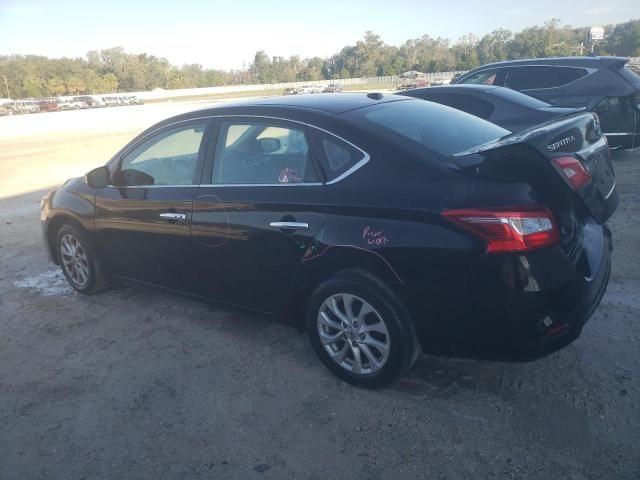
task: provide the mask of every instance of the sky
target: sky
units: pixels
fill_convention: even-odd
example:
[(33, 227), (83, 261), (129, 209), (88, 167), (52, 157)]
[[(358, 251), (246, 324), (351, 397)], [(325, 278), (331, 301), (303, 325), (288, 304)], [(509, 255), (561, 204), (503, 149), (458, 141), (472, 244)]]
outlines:
[(166, 58), (174, 65), (197, 63), (207, 68), (238, 69), (252, 62), (256, 50), (264, 50), (270, 56), (328, 57), (346, 45), (354, 45), (368, 29), (377, 34), (388, 44), (397, 45), (426, 34), (455, 41), (465, 34), (482, 35), (498, 28), (505, 28), (515, 31), (534, 25), (541, 25), (550, 18), (559, 18), (564, 25), (589, 26), (617, 23), (640, 17), (639, 0), (528, 0), (456, 1), (402, 0), (294, 0), (290, 1), (268, 0), (175, 0), (107, 0), (103, 2), (68, 0), (44, 1), (16, 0), (0, 0), (0, 54), (36, 54), (51, 57), (84, 57), (88, 51), (120, 46), (130, 53), (146, 53)]

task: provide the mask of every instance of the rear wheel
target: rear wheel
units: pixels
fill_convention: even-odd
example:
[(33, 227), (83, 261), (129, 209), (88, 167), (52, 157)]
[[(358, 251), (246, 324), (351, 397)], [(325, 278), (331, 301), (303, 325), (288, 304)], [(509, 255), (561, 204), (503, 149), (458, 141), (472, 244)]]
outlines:
[(108, 277), (104, 268), (97, 256), (85, 233), (78, 226), (71, 224), (65, 224), (59, 230), (57, 236), (57, 251), (63, 273), (69, 283), (76, 291), (86, 294), (96, 293), (108, 286)]
[(410, 366), (414, 356), (416, 345), (408, 315), (393, 292), (381, 282), (363, 272), (344, 272), (333, 277), (318, 287), (311, 297), (307, 311), (307, 330), (311, 344), (322, 362), (331, 372), (351, 384), (366, 387), (379, 387), (391, 382)]

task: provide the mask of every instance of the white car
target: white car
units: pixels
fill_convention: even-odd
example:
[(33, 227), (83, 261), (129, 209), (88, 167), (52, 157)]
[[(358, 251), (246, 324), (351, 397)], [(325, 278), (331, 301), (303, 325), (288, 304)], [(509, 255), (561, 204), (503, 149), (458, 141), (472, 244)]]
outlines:
[(67, 99), (61, 99), (57, 102), (58, 104), (58, 110), (78, 110), (82, 108), (87, 108), (88, 105), (84, 102), (73, 99)]

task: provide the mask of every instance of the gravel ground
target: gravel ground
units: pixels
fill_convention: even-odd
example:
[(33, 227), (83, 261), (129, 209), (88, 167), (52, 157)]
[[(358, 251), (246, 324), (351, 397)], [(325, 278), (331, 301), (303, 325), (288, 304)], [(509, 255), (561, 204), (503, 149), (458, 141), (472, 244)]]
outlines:
[[(43, 192), (34, 187), (47, 180), (39, 177), (33, 187), (0, 192), (0, 479), (156, 479), (241, 478), (360, 479), (415, 478), (444, 479), (640, 479), (640, 255), (640, 192), (640, 151), (614, 154), (622, 203), (611, 222), (615, 245), (613, 270), (608, 292), (578, 341), (561, 351), (532, 363), (519, 364), (423, 357), (405, 378), (383, 390), (368, 391), (351, 387), (332, 377), (317, 361), (305, 337), (286, 325), (254, 315), (196, 302), (145, 287), (122, 285), (90, 298), (73, 293), (47, 259), (39, 237), (38, 202)], [(0, 138), (0, 178), (20, 178), (21, 153), (28, 148), (46, 150), (50, 140), (43, 134), (20, 139)], [(49, 159), (63, 166), (80, 141), (70, 133)], [(77, 159), (74, 168), (97, 162)], [(105, 141), (115, 149), (122, 136)]]

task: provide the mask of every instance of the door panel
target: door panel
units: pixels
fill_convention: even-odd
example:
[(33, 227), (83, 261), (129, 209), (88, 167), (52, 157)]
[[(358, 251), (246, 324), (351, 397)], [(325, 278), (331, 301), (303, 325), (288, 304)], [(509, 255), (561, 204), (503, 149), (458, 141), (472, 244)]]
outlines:
[(113, 185), (96, 191), (96, 212), (95, 225), (99, 247), (114, 273), (134, 279), (184, 291), (192, 290), (193, 276), (191, 271), (190, 230), (193, 202), (201, 176), (204, 154), (211, 128), (211, 120), (198, 120), (170, 125), (143, 138), (129, 149), (110, 166)]
[[(197, 280), (197, 293), (210, 298), (267, 312), (275, 312), (291, 293), (302, 257), (321, 228), (326, 216), (323, 201), (323, 185), (281, 186), (275, 186), (201, 187), (195, 200), (192, 221), (192, 249), (196, 262), (193, 267)], [(274, 222), (295, 222), (308, 224), (308, 228), (289, 230), (270, 226)]]
[[(130, 187), (122, 188), (110, 187), (100, 190), (96, 198), (96, 217), (95, 226), (100, 249), (115, 273), (123, 276), (180, 290), (188, 290), (191, 283), (186, 266), (190, 263), (189, 250), (190, 226), (192, 202), (196, 187), (187, 186), (183, 187), (164, 187), (156, 188)], [(163, 218), (161, 215), (169, 213), (184, 215), (184, 219)]]

